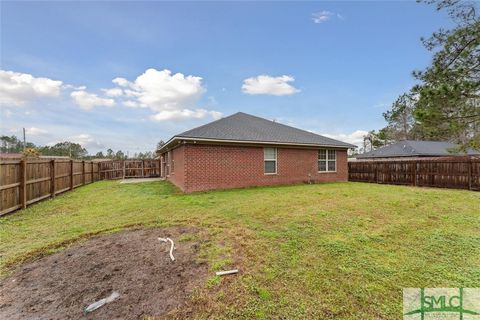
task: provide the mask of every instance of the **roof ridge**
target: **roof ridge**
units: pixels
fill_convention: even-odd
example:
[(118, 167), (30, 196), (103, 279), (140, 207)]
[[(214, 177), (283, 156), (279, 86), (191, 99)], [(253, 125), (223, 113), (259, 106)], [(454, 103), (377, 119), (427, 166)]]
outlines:
[(219, 121), (222, 120), (229, 118), (241, 112), (237, 112), (235, 113), (225, 117), (222, 117), (218, 119), (207, 123), (190, 129), (183, 132), (179, 134), (174, 135), (173, 137), (179, 136), (183, 136), (181, 135), (197, 129), (202, 128), (208, 125), (210, 125)]
[(323, 135), (306, 130), (291, 126), (277, 121), (271, 120), (254, 115), (243, 112), (238, 112), (234, 114), (231, 116), (238, 114), (243, 114), (248, 116), (251, 117), (265, 121), (267, 121), (292, 129), (310, 134), (324, 138), (329, 140), (333, 142), (343, 142), (332, 138), (327, 137)]

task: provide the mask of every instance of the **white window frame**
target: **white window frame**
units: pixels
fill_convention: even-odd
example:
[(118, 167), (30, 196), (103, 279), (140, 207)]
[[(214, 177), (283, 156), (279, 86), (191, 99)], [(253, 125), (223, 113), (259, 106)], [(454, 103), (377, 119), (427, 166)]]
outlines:
[[(278, 152), (277, 148), (271, 147), (265, 147), (263, 148), (264, 156), (264, 175), (276, 175), (278, 171), (278, 166), (277, 168), (278, 162)], [(265, 162), (268, 161), (270, 162), (273, 161), (275, 162), (275, 172), (271, 173), (269, 173), (265, 172)], [(265, 156), (265, 150), (267, 149), (273, 149), (274, 151), (274, 158), (270, 159), (267, 159)]]
[[(335, 149), (319, 149), (318, 154), (317, 164), (318, 172), (321, 173), (330, 173), (337, 172), (337, 158), (336, 151)], [(325, 170), (320, 170), (320, 161), (325, 161), (325, 166), (326, 164)], [(335, 166), (335, 170), (329, 170), (329, 162), (333, 162)], [(325, 152), (325, 159), (321, 159), (320, 156), (320, 151), (322, 150), (326, 151)], [(329, 159), (329, 156), (331, 153), (335, 155), (333, 160)]]

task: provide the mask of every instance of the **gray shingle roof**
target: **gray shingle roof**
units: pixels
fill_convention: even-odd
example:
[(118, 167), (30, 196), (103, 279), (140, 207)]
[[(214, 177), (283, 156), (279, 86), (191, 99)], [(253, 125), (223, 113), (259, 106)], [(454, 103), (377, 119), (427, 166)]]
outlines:
[[(377, 158), (398, 157), (430, 156), (446, 156), (467, 155), (464, 153), (453, 153), (449, 152), (449, 149), (460, 147), (458, 145), (450, 142), (432, 141), (423, 141), (405, 140), (362, 154), (356, 156), (357, 159)], [(469, 155), (478, 155), (480, 153), (470, 149), (467, 153)]]
[(320, 146), (331, 146), (348, 148), (352, 148), (357, 146), (326, 137), (269, 120), (244, 113), (239, 112), (232, 115), (184, 132), (174, 136), (171, 140), (185, 138), (211, 139), (220, 140), (258, 142), (267, 142), (282, 144), (302, 144)]

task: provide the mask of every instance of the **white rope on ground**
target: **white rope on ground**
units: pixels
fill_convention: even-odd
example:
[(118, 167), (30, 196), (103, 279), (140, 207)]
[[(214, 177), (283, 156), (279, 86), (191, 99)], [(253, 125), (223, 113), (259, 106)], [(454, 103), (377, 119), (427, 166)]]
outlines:
[(175, 261), (175, 259), (173, 255), (174, 243), (172, 239), (168, 238), (160, 238), (160, 237), (157, 239), (163, 242), (167, 242), (169, 241), (171, 243), (170, 252), (169, 252), (171, 260), (174, 261)]

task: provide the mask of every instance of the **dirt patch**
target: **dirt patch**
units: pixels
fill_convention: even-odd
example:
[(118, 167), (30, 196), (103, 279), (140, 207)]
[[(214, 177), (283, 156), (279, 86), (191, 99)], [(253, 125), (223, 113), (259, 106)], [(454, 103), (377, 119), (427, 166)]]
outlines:
[[(149, 229), (126, 231), (110, 235), (95, 237), (67, 250), (24, 264), (11, 276), (0, 281), (0, 319), (137, 319), (146, 316), (161, 316), (182, 305), (188, 300), (196, 285), (200, 284), (206, 278), (208, 270), (206, 263), (198, 262), (197, 255), (200, 243), (193, 241), (179, 242), (180, 236), (197, 232), (190, 228), (170, 228), (166, 229)], [(83, 315), (83, 309), (90, 304), (109, 295), (114, 291), (120, 292), (120, 298), (87, 315)], [(168, 252), (170, 245), (159, 241), (157, 237), (171, 237), (177, 245), (174, 251), (176, 262), (171, 262)]]

